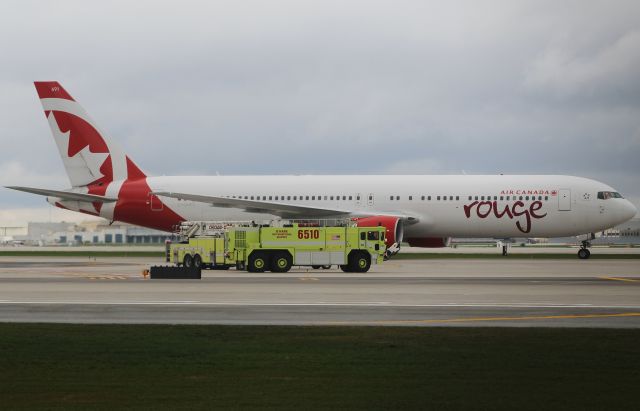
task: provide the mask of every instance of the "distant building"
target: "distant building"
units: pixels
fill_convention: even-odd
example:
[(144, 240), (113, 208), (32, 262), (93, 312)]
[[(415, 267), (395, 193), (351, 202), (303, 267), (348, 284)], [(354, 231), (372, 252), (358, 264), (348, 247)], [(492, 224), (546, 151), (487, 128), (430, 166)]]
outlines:
[(77, 224), (73, 223), (45, 223), (33, 222), (28, 224), (26, 235), (16, 237), (26, 244), (37, 245), (58, 245), (105, 244), (115, 245), (122, 244), (163, 244), (165, 240), (176, 238), (172, 234), (161, 231), (138, 227), (126, 224), (106, 224), (102, 222), (89, 222)]
[[(106, 244), (110, 245), (127, 244), (162, 244), (168, 239), (177, 240), (175, 235), (161, 231), (124, 224), (107, 224), (101, 221), (77, 223), (53, 222), (30, 222), (27, 227), (0, 227), (0, 243), (6, 243), (17, 242), (32, 245), (57, 245)], [(591, 242), (594, 244), (640, 244), (640, 218), (636, 218), (624, 224), (596, 233), (596, 239)], [(529, 243), (578, 243), (575, 237), (549, 239), (535, 238), (512, 239), (516, 242)], [(462, 243), (493, 243), (496, 239), (467, 239), (457, 238), (452, 241), (453, 246)]]
[[(606, 230), (595, 233), (596, 238), (590, 242), (595, 245), (629, 245), (633, 244), (636, 245), (640, 244), (640, 218), (635, 218), (625, 223)], [(562, 237), (560, 238), (551, 238), (547, 241), (550, 243), (563, 243), (576, 244), (580, 241), (577, 241), (576, 237)]]
[(640, 218), (636, 218), (625, 223), (599, 233), (600, 235), (594, 241), (595, 244), (640, 244)]
[(16, 243), (16, 237), (24, 236), (27, 231), (26, 227), (20, 226), (0, 226), (0, 244), (7, 244)]

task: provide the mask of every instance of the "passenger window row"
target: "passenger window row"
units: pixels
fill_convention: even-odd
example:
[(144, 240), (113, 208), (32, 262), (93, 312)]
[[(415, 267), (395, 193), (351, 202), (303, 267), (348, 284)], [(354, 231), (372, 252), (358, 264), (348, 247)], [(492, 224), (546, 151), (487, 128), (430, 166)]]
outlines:
[[(344, 195), (332, 196), (325, 195), (311, 196), (308, 195), (304, 196), (278, 195), (274, 196), (272, 195), (268, 196), (264, 195), (252, 196), (244, 195), (246, 196), (236, 195), (227, 195), (226, 198), (260, 201), (309, 201), (307, 200), (316, 201), (321, 201), (324, 199), (325, 201), (336, 200), (349, 201), (353, 201), (354, 196), (350, 195), (348, 196)], [(360, 195), (356, 196), (356, 200), (360, 201)], [(370, 200), (373, 198), (370, 196)]]
[[(531, 200), (534, 201), (536, 200), (541, 201), (549, 201), (549, 196), (508, 196), (486, 196), (486, 200), (491, 201), (491, 200), (496, 201), (516, 201), (514, 200), (527, 201)], [(467, 200), (481, 200), (481, 201), (485, 200), (485, 196), (469, 196)]]
[[(487, 196), (468, 196), (468, 201), (478, 200), (485, 201), (514, 201), (518, 200), (523, 201), (536, 201), (534, 200), (543, 201), (549, 201), (549, 196), (491, 196)], [(455, 201), (459, 201), (461, 196), (434, 196), (436, 201)], [(421, 196), (421, 201), (432, 201), (432, 196)], [(400, 196), (393, 196), (393, 195), (389, 197), (390, 201), (396, 201), (400, 200)], [(408, 200), (411, 201), (413, 200), (413, 196), (408, 196)]]
[[(325, 195), (303, 195), (299, 196), (269, 195), (255, 196), (227, 195), (226, 198), (251, 200), (258, 201), (334, 201), (353, 201), (354, 196), (340, 195), (333, 196)], [(550, 196), (489, 196), (476, 196), (468, 196), (469, 201), (477, 200), (482, 201), (514, 201), (518, 200), (523, 201), (548, 201)], [(433, 196), (434, 201), (460, 201), (460, 196)], [(597, 197), (601, 199), (616, 198), (622, 198), (618, 193), (599, 192)], [(389, 201), (399, 201), (402, 197), (398, 195), (389, 195)], [(432, 196), (427, 196), (423, 195), (419, 197), (421, 201), (432, 201)], [(361, 195), (355, 196), (356, 201), (361, 201)], [(368, 200), (373, 202), (373, 196), (369, 194)], [(413, 201), (413, 195), (407, 197), (409, 201)], [(616, 194), (621, 197), (614, 197), (610, 194)]]

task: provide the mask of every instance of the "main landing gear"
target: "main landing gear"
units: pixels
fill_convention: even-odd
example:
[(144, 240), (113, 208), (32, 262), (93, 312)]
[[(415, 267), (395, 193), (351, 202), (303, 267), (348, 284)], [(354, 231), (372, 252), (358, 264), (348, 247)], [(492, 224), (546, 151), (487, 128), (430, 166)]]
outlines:
[(581, 259), (587, 259), (589, 258), (591, 253), (588, 249), (591, 245), (590, 241), (588, 240), (583, 240), (582, 243), (581, 247), (578, 252), (578, 258)]
[(506, 239), (502, 240), (498, 240), (496, 244), (498, 248), (501, 248), (502, 252), (502, 256), (506, 256), (508, 255), (508, 251), (511, 245), (511, 239)]

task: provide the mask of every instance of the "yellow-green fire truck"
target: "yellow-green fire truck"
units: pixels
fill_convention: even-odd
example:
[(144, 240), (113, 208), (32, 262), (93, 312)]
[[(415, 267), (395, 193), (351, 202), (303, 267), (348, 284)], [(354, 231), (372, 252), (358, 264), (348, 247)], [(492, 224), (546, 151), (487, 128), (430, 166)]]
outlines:
[(187, 239), (178, 243), (167, 243), (166, 260), (182, 267), (195, 268), (227, 269), (231, 267), (252, 272), (288, 272), (292, 266), (309, 266), (316, 268), (338, 265), (344, 272), (367, 272), (372, 264), (382, 263), (385, 250), (384, 227), (358, 227), (351, 222), (328, 224), (324, 221), (307, 222), (281, 221), (266, 225), (259, 225), (252, 223), (193, 223), (182, 226)]

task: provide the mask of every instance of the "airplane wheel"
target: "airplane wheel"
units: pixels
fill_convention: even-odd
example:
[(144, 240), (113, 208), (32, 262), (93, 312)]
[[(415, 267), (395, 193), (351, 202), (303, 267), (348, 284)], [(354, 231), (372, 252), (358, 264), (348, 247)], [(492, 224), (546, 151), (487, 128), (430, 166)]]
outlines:
[(340, 265), (340, 269), (344, 272), (349, 272), (353, 271), (349, 268), (349, 265)]
[(289, 253), (280, 252), (274, 254), (272, 258), (270, 267), (272, 272), (287, 272), (291, 269), (292, 263), (292, 259)]
[(323, 265), (322, 268), (325, 269), (330, 269), (331, 267), (331, 265)]
[(193, 258), (190, 254), (186, 254), (183, 259), (183, 266), (186, 268), (192, 268), (194, 264), (194, 262)]
[(323, 266), (317, 265), (312, 265), (312, 268), (317, 270), (318, 269), (319, 269)]
[(590, 251), (587, 249), (583, 249), (585, 248), (578, 250), (578, 258), (581, 259), (588, 259), (590, 256)]
[(193, 264), (194, 268), (200, 268), (200, 270), (203, 266), (201, 255), (197, 254), (193, 257)]

